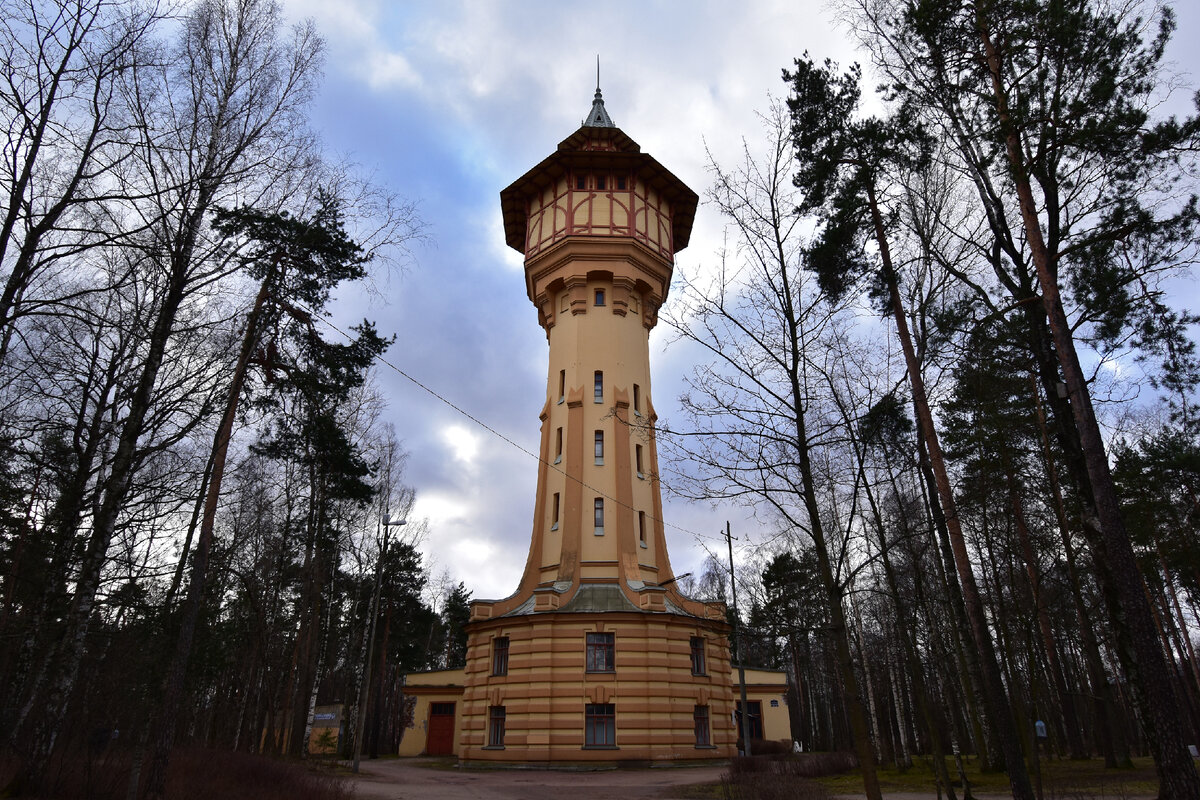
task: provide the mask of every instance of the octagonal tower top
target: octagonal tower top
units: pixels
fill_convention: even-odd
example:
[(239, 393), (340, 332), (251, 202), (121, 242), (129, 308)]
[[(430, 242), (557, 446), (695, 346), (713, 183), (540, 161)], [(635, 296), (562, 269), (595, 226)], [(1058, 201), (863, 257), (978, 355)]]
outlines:
[(598, 86), (592, 107), (579, 129), (557, 145), (556, 151), (500, 192), (506, 243), (531, 260), (567, 237), (582, 236), (626, 237), (639, 242), (671, 265), (674, 254), (687, 246), (698, 202), (697, 194), (650, 155), (641, 152), (640, 146), (611, 121)]

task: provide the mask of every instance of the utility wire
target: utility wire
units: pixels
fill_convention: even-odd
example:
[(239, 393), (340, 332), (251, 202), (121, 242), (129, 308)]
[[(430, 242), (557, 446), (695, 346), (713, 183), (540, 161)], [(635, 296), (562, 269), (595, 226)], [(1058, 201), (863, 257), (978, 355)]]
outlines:
[[(384, 357), (379, 355), (378, 361), (489, 433), (543, 465), (560, 473), (568, 480), (576, 482), (586, 489), (612, 502), (616, 505), (632, 511), (640, 510), (584, 482), (581, 478), (571, 475), (557, 465), (544, 459), (478, 418), (417, 379)], [(648, 514), (647, 517), (664, 525), (690, 535), (698, 540), (709, 539), (716, 541), (718, 537), (708, 536), (652, 516)], [(313, 318), (317, 319), (349, 341), (353, 338), (323, 315), (313, 314)]]

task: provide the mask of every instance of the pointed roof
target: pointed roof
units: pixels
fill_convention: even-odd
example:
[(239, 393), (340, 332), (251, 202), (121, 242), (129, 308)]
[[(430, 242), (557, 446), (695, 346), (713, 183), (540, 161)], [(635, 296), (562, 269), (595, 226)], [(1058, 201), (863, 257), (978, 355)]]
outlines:
[(582, 123), (582, 127), (591, 127), (614, 128), (616, 127), (605, 109), (604, 103), (599, 85), (597, 85), (592, 107), (590, 112)]
[(600, 86), (600, 71), (599, 54), (596, 62), (597, 81), (596, 90), (591, 111), (583, 121), (580, 127), (591, 127), (612, 128), (616, 127), (605, 109)]

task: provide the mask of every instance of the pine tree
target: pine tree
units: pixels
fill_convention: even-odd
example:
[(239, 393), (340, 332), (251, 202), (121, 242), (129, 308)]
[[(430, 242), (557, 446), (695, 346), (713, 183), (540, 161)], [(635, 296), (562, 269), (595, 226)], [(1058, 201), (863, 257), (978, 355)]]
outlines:
[(1080, 355), (1081, 346), (1112, 347), (1129, 335), (1143, 352), (1162, 354), (1163, 382), (1175, 386), (1188, 380), (1189, 360), (1172, 357), (1187, 352), (1185, 314), (1170, 314), (1155, 298), (1156, 278), (1195, 248), (1195, 231), (1200, 219), (1196, 198), (1180, 191), (1178, 182), (1200, 134), (1200, 117), (1150, 121), (1165, 46), (1175, 25), (1169, 9), (1154, 9), (1155, 20), (1142, 19), (1140, 5), (1111, 5), (1085, 0), (902, 0), (896, 3), (860, 4), (868, 21), (868, 38), (896, 96), (942, 135), (976, 191), (993, 237), (993, 274), (1026, 316), (1039, 373), (1074, 480), (1085, 503), (1083, 518), (1124, 668), (1130, 678), (1157, 764), (1163, 798), (1200, 797), (1200, 778), (1184, 746), (1187, 738), (1119, 502)]
[[(886, 308), (893, 321), (904, 355), (917, 419), (936, 482), (937, 494), (948, 528), (972, 637), (979, 656), (987, 715), (1003, 755), (1015, 799), (1032, 800), (1033, 795), (984, 610), (960, 526), (954, 498), (900, 290), (900, 279), (891, 257), (886, 194), (898, 171), (916, 171), (929, 159), (930, 141), (903, 106), (889, 119), (858, 116), (860, 70), (856, 65), (840, 76), (834, 63), (816, 64), (806, 56), (795, 61), (795, 71), (783, 73), (793, 92), (789, 99), (798, 165), (796, 184), (805, 192), (801, 211), (818, 214), (823, 224), (808, 252), (808, 262), (826, 293), (838, 297), (869, 278), (870, 294)], [(868, 239), (877, 247), (877, 259), (868, 255), (863, 245)]]

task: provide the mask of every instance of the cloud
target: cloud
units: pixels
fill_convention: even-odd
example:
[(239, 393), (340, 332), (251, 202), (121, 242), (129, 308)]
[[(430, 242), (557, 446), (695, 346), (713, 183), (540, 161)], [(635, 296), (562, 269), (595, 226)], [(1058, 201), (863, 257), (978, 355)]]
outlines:
[(419, 88), (421, 84), (420, 78), (405, 56), (397, 52), (374, 52), (369, 54), (365, 70), (369, 85), (376, 90), (398, 87), (409, 88)]
[(479, 451), (480, 444), (478, 436), (464, 426), (458, 425), (452, 425), (442, 430), (442, 439), (450, 449), (455, 460), (473, 467)]

